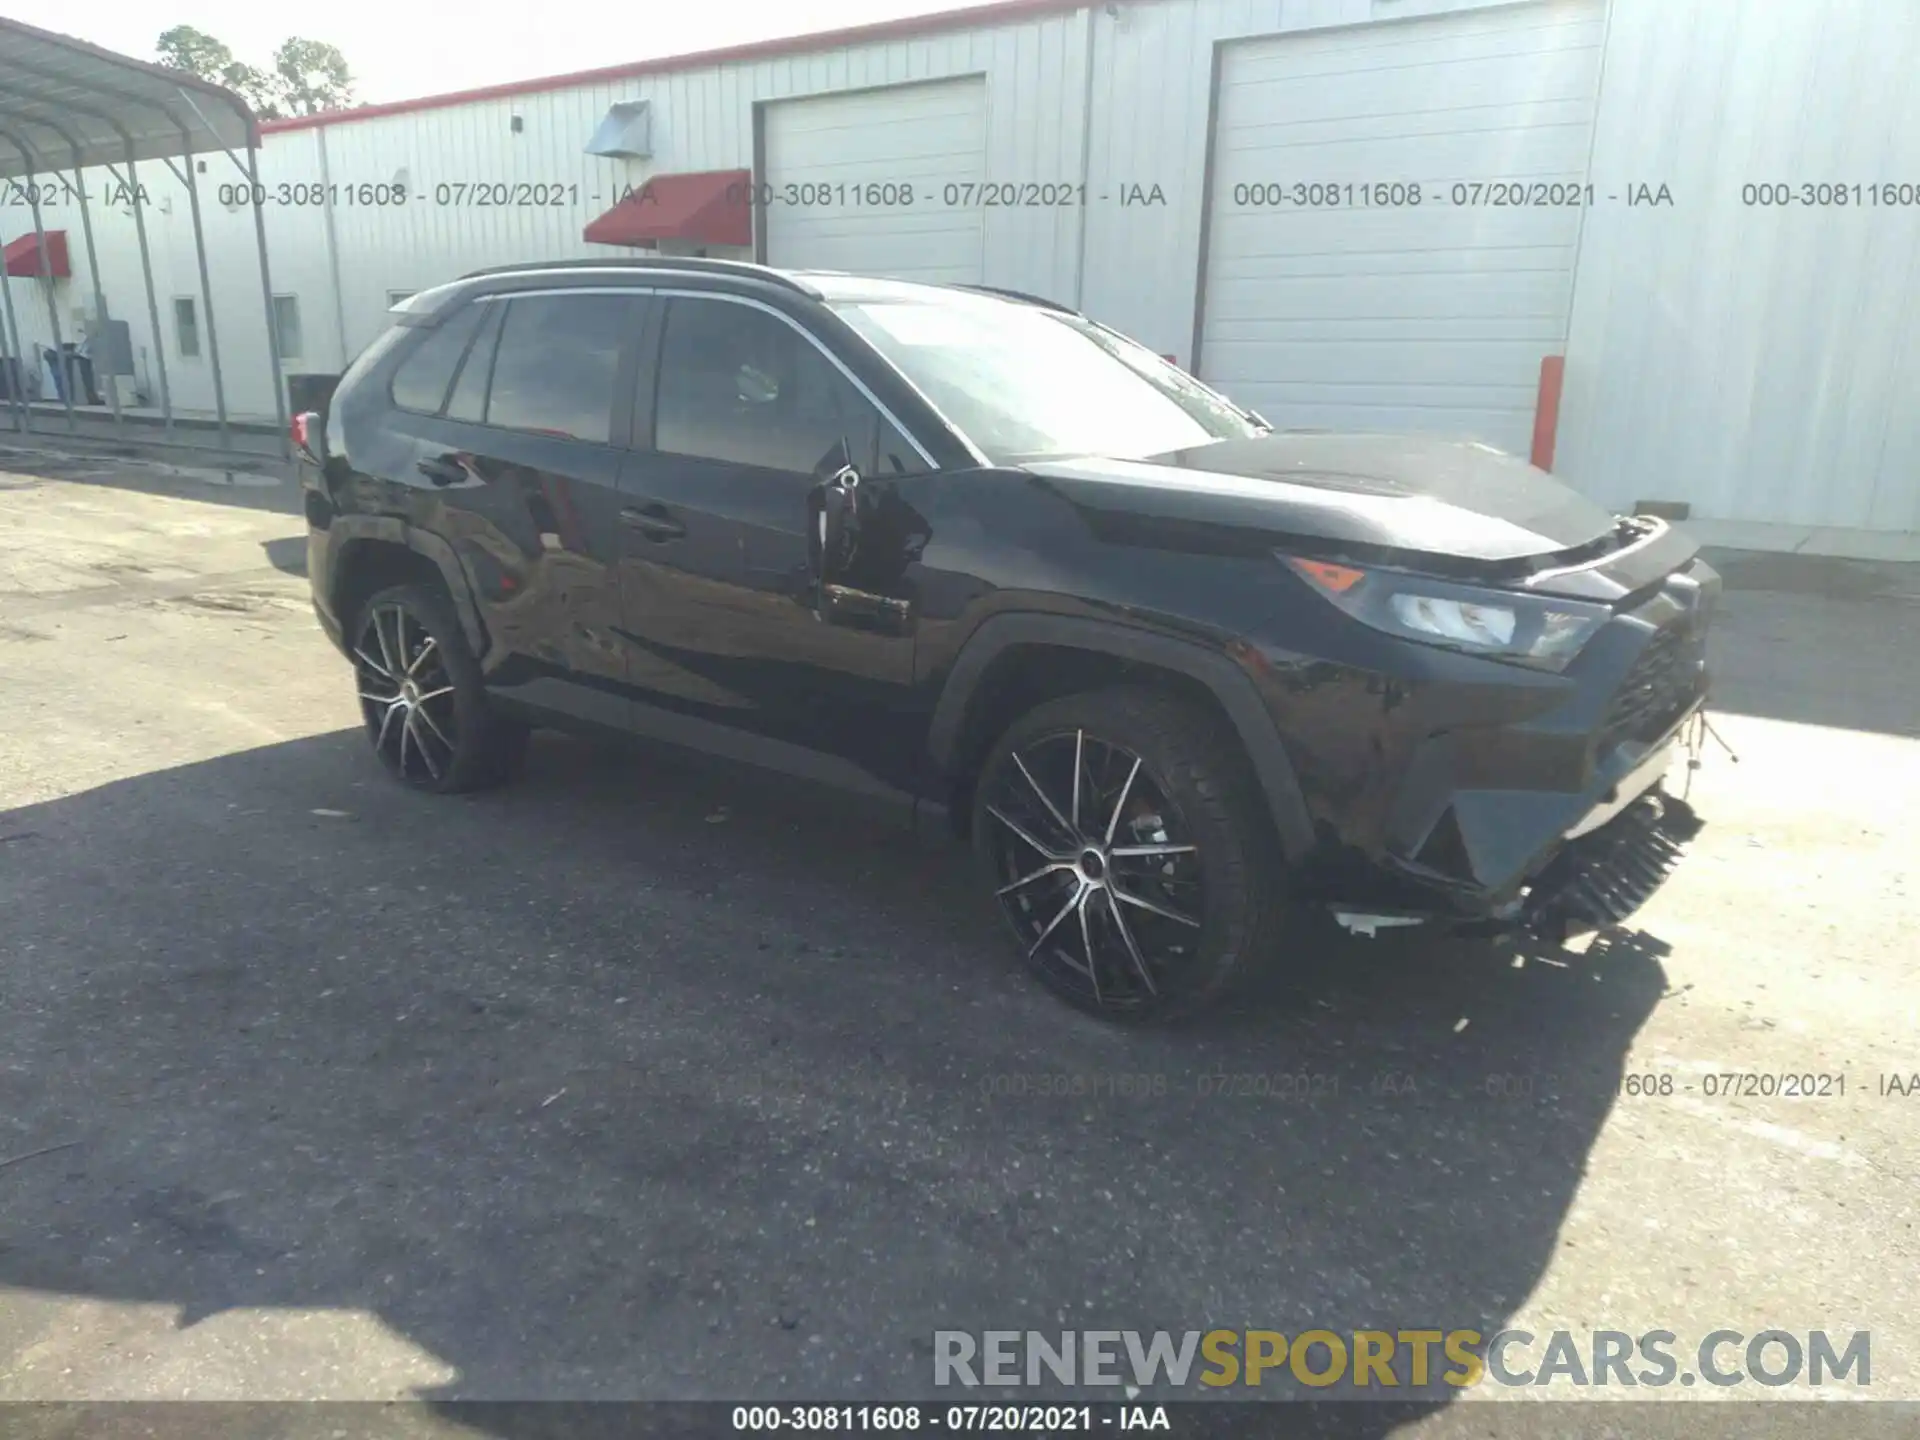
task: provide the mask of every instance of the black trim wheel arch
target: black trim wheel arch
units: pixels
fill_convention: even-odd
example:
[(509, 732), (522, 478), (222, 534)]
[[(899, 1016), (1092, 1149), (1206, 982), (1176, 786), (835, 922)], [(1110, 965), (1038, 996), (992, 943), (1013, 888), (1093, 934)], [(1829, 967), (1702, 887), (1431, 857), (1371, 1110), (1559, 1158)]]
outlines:
[(983, 621), (964, 643), (943, 684), (928, 732), (929, 753), (939, 772), (952, 777), (960, 763), (959, 748), (969, 710), (990, 667), (1007, 649), (1024, 644), (1079, 649), (1175, 672), (1204, 685), (1225, 712), (1254, 769), (1288, 861), (1297, 863), (1311, 851), (1316, 840), (1300, 785), (1277, 729), (1251, 677), (1227, 655), (1187, 640), (1112, 622), (1034, 612), (998, 614)]
[(392, 516), (336, 514), (329, 528), (329, 573), (326, 579), (326, 592), (335, 615), (343, 627), (353, 624), (353, 617), (341, 614), (337, 598), (355, 542), (378, 542), (403, 547), (431, 561), (439, 571), (467, 641), (476, 656), (487, 657), (490, 642), (475, 602), (472, 583), (453, 546), (439, 535), (418, 528)]

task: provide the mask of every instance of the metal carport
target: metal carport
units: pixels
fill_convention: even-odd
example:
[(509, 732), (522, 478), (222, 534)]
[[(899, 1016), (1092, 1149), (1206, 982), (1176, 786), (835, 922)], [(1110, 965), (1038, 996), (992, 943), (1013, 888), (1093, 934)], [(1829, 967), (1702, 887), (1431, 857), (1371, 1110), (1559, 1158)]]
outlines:
[[(64, 350), (40, 199), (40, 177), (70, 178), (78, 203), (96, 316), (104, 329), (108, 318), (83, 170), (99, 167), (132, 201), (156, 365), (164, 437), (173, 440), (175, 426), (137, 168), (138, 161), (161, 161), (187, 189), (220, 441), (227, 446), (229, 425), (210, 278), (193, 155), (223, 152), (245, 178), (252, 205), (263, 305), (283, 453), (287, 451), (287, 400), (282, 383), (257, 158), (259, 135), (256, 119), (243, 99), (218, 85), (10, 19), (0, 18), (0, 184), (23, 190), (32, 219), (33, 252), (46, 297), (56, 355), (66, 371), (61, 388), (69, 433), (77, 432), (72, 371)], [(11, 285), (0, 268), (0, 366), (13, 357), (22, 368), (7, 387), (16, 431), (32, 430), (31, 408), (20, 393), (26, 364)], [(127, 427), (116, 386), (107, 389), (116, 432)]]

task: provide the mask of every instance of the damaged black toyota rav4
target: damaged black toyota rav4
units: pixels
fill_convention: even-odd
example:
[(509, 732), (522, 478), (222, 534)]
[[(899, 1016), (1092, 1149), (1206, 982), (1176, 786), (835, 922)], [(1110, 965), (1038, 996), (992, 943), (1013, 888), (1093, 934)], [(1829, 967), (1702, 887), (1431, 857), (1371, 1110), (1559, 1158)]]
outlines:
[(1684, 535), (1659, 519), (1614, 517), (1527, 463), (1476, 444), (1386, 435), (1280, 432), (1119, 334), (1048, 302), (999, 292), (663, 259), (526, 266), (480, 273), (412, 297), (342, 379), (324, 414), (297, 418), (316, 613), (348, 660), (377, 760), (410, 787), (461, 792), (511, 775), (532, 726), (577, 724), (651, 735), (893, 793), (971, 840), (989, 894), (1031, 971), (1068, 1001), (1113, 1018), (1161, 1018), (1211, 1001), (1329, 910), (1350, 923), (1523, 921), (1570, 856), (1655, 792), (1705, 694), (1704, 631), (1720, 582)]

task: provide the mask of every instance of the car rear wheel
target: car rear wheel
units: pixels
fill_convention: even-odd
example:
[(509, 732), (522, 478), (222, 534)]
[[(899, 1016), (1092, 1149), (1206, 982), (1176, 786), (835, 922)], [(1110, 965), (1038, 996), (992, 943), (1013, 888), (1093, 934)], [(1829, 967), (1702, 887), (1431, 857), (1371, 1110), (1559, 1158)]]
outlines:
[(1285, 908), (1283, 875), (1270, 825), (1252, 797), (1257, 791), (1236, 740), (1211, 714), (1176, 697), (1142, 689), (1120, 688), (1052, 700), (1023, 716), (994, 746), (974, 790), (974, 843), (1025, 965), (1049, 988), (1078, 1007), (1114, 1021), (1158, 1021), (1188, 1014), (1218, 1000), (1263, 957)]
[(402, 585), (378, 592), (362, 607), (354, 633), (355, 678), (366, 731), (375, 753), (390, 774), (412, 787), (439, 793), (469, 791), (500, 783), (516, 772), (528, 739), (527, 727), (496, 714), (487, 701), (478, 665), (444, 595), (424, 585)]

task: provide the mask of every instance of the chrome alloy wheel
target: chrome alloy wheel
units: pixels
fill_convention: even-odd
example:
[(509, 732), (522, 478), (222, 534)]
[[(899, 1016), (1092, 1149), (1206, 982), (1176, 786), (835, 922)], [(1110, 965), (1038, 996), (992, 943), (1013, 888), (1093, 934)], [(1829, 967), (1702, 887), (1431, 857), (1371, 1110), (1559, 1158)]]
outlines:
[(1010, 751), (986, 782), (987, 849), (995, 870), (999, 903), (1027, 951), (1028, 961), (1099, 1008), (1125, 1009), (1153, 1003), (1164, 990), (1179, 988), (1200, 943), (1205, 903), (1199, 851), (1166, 793), (1137, 755), (1082, 728), (1038, 738)]
[(377, 754), (405, 781), (439, 782), (453, 763), (457, 738), (453, 682), (435, 639), (400, 605), (379, 605), (368, 610), (355, 649), (358, 690), (369, 734)]

